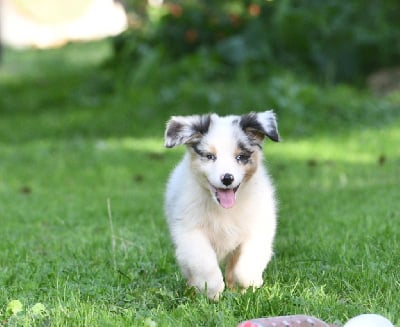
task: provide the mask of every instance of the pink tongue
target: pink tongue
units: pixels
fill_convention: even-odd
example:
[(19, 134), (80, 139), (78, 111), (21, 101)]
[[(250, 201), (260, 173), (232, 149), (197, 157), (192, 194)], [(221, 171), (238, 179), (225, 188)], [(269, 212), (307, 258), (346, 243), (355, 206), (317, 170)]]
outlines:
[(220, 203), (223, 208), (228, 209), (233, 207), (235, 203), (235, 192), (232, 190), (234, 189), (217, 189), (217, 195), (219, 199)]

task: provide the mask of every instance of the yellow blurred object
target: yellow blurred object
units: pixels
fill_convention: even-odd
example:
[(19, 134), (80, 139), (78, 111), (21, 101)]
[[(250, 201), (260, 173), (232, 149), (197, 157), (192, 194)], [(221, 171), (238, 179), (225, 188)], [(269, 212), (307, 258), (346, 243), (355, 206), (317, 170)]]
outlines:
[(127, 17), (124, 9), (120, 2), (112, 0), (2, 0), (0, 3), (0, 17), (2, 24), (0, 32), (0, 36), (1, 42), (17, 48), (30, 47), (44, 48), (60, 46), (70, 41), (100, 39), (109, 36), (117, 35), (126, 29), (127, 25)]
[(25, 17), (30, 19), (38, 23), (47, 24), (63, 24), (77, 19), (87, 11), (93, 1), (91, 0), (73, 0), (65, 1), (43, 0), (9, 0), (18, 12)]

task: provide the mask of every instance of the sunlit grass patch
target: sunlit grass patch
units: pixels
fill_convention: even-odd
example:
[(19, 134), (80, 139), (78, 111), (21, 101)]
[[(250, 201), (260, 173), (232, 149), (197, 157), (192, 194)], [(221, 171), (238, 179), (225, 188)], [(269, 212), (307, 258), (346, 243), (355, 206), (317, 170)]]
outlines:
[(163, 148), (163, 138), (155, 138), (143, 137), (139, 138), (129, 137), (123, 137), (121, 138), (112, 138), (100, 140), (96, 141), (96, 147), (98, 150), (102, 150), (106, 151), (111, 150), (135, 151), (157, 153), (162, 153), (164, 149)]

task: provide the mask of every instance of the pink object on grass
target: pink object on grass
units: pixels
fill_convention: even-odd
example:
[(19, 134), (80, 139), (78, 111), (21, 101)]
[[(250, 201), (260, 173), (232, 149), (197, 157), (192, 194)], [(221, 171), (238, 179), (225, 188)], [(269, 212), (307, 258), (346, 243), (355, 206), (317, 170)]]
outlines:
[(323, 321), (311, 316), (301, 315), (293, 315), (291, 316), (283, 316), (266, 318), (262, 318), (254, 319), (242, 322), (236, 327), (337, 327), (327, 323)]

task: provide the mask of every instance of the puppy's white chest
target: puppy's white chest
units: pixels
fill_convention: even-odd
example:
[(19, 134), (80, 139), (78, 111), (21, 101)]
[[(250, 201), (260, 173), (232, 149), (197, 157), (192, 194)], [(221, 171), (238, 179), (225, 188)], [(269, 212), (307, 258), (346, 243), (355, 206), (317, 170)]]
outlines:
[(238, 213), (229, 213), (230, 210), (222, 216), (221, 214), (215, 215), (211, 215), (203, 227), (203, 230), (209, 239), (216, 253), (219, 260), (223, 260), (228, 254), (236, 249), (244, 240), (248, 232), (241, 220), (246, 218), (238, 216)]

